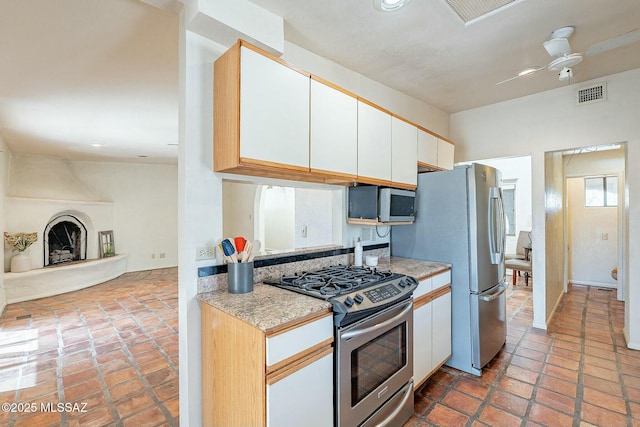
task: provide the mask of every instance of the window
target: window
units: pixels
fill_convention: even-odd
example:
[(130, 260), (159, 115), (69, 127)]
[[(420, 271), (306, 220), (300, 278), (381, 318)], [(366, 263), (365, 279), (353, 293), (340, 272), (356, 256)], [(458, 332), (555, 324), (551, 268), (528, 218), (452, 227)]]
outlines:
[(613, 207), (617, 206), (617, 191), (618, 181), (617, 176), (601, 176), (597, 177), (585, 177), (585, 207)]
[(515, 184), (504, 184), (502, 187), (503, 198), (503, 202), (505, 214), (506, 230), (506, 235), (511, 236), (515, 235)]

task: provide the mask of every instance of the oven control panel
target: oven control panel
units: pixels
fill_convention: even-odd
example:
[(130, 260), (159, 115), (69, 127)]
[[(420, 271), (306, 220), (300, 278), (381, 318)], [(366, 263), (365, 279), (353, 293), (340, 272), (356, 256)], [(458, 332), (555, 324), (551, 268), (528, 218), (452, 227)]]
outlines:
[(377, 303), (392, 298), (400, 293), (397, 287), (391, 284), (387, 285), (381, 286), (380, 287), (369, 290), (363, 292), (366, 297), (372, 302)]
[(404, 276), (401, 278), (397, 278), (390, 281), (362, 289), (360, 289), (348, 294), (334, 297), (331, 299), (334, 305), (334, 311), (345, 313), (370, 309), (378, 306), (385, 305), (396, 300), (400, 300), (413, 293), (418, 283), (413, 277)]

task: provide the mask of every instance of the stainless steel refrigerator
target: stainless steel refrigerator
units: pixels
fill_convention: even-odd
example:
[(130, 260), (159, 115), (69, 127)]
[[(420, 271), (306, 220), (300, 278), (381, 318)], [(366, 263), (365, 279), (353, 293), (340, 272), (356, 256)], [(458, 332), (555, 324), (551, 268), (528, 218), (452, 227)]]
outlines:
[(446, 365), (480, 376), (485, 365), (494, 358), (506, 341), (506, 288), (504, 262), (505, 222), (500, 185), (501, 176), (499, 171), (491, 167), (479, 164), (457, 166), (454, 170), (419, 174), (416, 195), (416, 215), (414, 224), (393, 226), (391, 233), (391, 254), (395, 256), (450, 263), (452, 267), (452, 354)]

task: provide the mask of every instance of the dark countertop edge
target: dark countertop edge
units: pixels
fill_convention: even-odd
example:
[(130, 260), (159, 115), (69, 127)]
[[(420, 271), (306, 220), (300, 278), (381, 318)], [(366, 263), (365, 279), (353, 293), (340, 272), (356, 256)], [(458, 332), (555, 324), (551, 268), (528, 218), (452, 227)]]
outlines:
[[(257, 268), (289, 263), (293, 262), (297, 262), (320, 258), (349, 254), (354, 252), (354, 247), (347, 248), (339, 248), (310, 252), (294, 253), (290, 255), (278, 256), (271, 258), (262, 258), (254, 260), (254, 267)], [(204, 277), (219, 274), (227, 273), (227, 264), (222, 264), (198, 268), (198, 277)], [(382, 243), (365, 246), (363, 246), (363, 251), (381, 249), (389, 247), (389, 243)]]

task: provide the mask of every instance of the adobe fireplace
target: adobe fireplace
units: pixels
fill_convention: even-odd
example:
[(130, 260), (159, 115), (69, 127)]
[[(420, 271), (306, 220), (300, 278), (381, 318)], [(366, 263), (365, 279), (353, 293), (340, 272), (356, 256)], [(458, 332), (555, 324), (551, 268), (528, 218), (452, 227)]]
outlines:
[(83, 223), (77, 218), (71, 215), (61, 215), (56, 217), (47, 224), (43, 233), (44, 241), (43, 247), (44, 251), (44, 255), (43, 262), (44, 266), (50, 266), (62, 264), (75, 261), (85, 260), (87, 256), (87, 230)]

